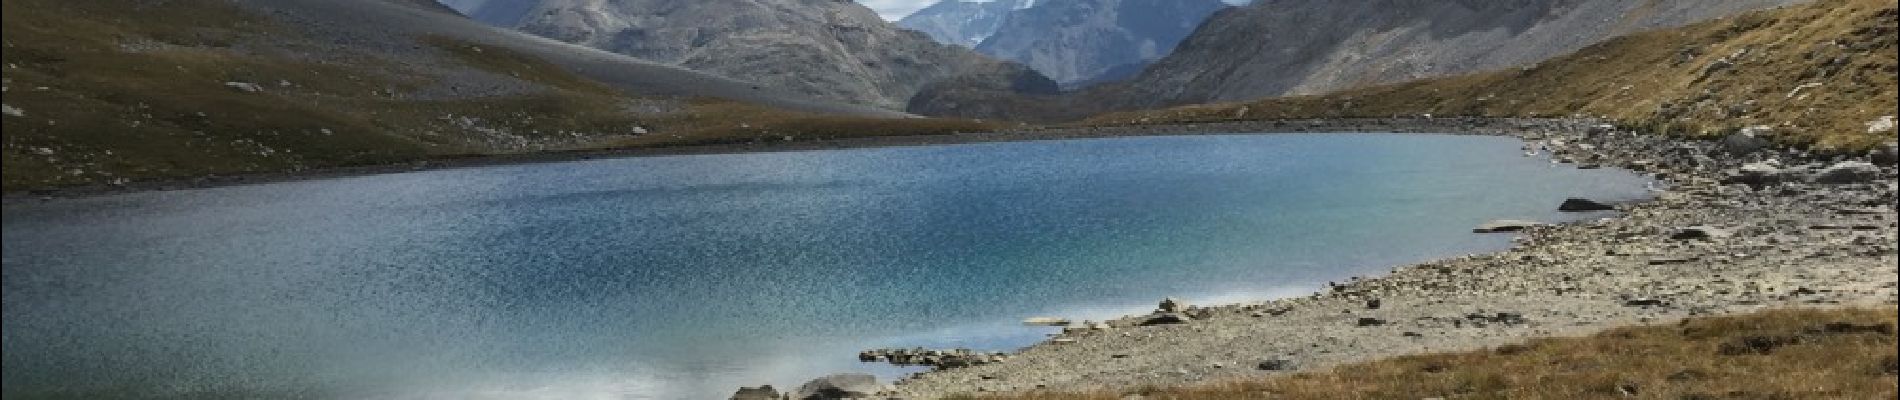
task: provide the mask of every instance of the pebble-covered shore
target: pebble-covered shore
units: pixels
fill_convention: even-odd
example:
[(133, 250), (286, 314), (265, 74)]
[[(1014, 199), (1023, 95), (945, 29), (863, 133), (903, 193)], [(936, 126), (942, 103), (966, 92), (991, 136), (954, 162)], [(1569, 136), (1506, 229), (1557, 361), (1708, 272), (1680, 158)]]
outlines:
[[(1896, 174), (1891, 146), (1868, 155), (1826, 156), (1776, 148), (1755, 137), (1773, 134), (1763, 129), (1717, 141), (1688, 141), (1638, 134), (1585, 120), (1416, 120), (1276, 122), (1177, 127), (1178, 133), (1137, 126), (1149, 134), (1248, 131), (1347, 131), (1440, 132), (1511, 135), (1527, 139), (1526, 152), (1543, 153), (1581, 168), (1611, 166), (1652, 173), (1664, 184), (1654, 201), (1615, 205), (1625, 216), (1563, 225), (1522, 224), (1506, 234), (1519, 235), (1515, 249), (1399, 267), (1385, 275), (1341, 282), (1319, 294), (1259, 303), (1195, 307), (1110, 321), (1105, 329), (1073, 329), (996, 362), (928, 372), (902, 380), (879, 397), (934, 398), (952, 394), (1032, 390), (1075, 391), (1183, 384), (1327, 368), (1334, 365), (1410, 354), (1478, 349), (1517, 342), (1530, 337), (1585, 334), (1616, 326), (1671, 323), (1682, 318), (1783, 307), (1889, 306), (1900, 302), (1896, 289)], [(1118, 136), (1112, 127), (1041, 131), (1048, 136)]]

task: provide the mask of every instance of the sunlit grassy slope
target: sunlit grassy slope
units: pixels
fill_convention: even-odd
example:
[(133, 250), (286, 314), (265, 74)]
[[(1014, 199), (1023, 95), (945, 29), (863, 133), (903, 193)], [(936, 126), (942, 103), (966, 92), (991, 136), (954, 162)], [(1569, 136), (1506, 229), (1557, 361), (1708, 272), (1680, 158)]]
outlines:
[(1782, 310), (1739, 316), (1694, 319), (1671, 325), (1621, 328), (1586, 337), (1542, 339), (1483, 351), (1401, 357), (1313, 372), (1179, 388), (1132, 388), (1094, 393), (1036, 393), (979, 398), (998, 400), (1116, 400), (1135, 393), (1152, 400), (1247, 399), (1582, 399), (1613, 398), (1672, 399), (1892, 399), (1897, 395), (1895, 309), (1876, 310)]
[(1343, 93), (1108, 114), (1088, 119), (1085, 124), (1104, 125), (1173, 123), (1321, 117), (1459, 116), (1600, 116), (1653, 131), (1699, 137), (1721, 135), (1745, 126), (1768, 125), (1776, 128), (1776, 139), (1789, 144), (1814, 146), (1821, 149), (1858, 150), (1894, 140), (1894, 131), (1870, 132), (1867, 123), (1896, 113), (1896, 19), (1900, 14), (1892, 0), (1822, 0), (1781, 9), (1759, 11), (1685, 27), (1622, 37), (1525, 68), (1351, 90)]
[[(120, 182), (396, 163), (442, 157), (626, 146), (655, 146), (868, 135), (896, 135), (988, 130), (995, 127), (971, 121), (824, 116), (704, 98), (642, 98), (628, 95), (527, 55), (443, 37), (415, 37), (416, 51), (395, 56), (378, 49), (354, 49), (308, 39), (298, 30), (220, 0), (99, 1), (5, 0), (0, 77), (4, 79), (4, 187), (8, 191)], [(484, 85), (505, 88), (485, 91), (463, 89)]]

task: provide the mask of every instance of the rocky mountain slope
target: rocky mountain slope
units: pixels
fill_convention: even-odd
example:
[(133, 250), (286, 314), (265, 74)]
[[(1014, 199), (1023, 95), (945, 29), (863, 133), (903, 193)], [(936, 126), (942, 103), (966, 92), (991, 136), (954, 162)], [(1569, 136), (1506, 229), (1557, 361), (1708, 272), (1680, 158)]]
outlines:
[(1044, 0), (1030, 7), (1011, 13), (989, 38), (976, 47), (978, 51), (1000, 58), (1024, 63), (1064, 85), (1126, 77), (1148, 63), (1171, 53), (1177, 44), (1216, 11), (1227, 7), (1221, 0)]
[(698, 143), (873, 130), (888, 132), (929, 124), (931, 129), (981, 129), (936, 121), (875, 119), (909, 116), (888, 110), (814, 99), (765, 86), (659, 64), (483, 25), (430, 3), (407, 0), (162, 0), (127, 4), (41, 0), (4, 1), (5, 70), (0, 69), (4, 98), (4, 184), (8, 192), (28, 189), (385, 164), (438, 158), (614, 146)]
[(1802, 2), (1798, 0), (1597, 0), (1454, 1), (1420, 2), (1371, 0), (1285, 0), (1258, 2), (1215, 14), (1175, 49), (1131, 80), (1097, 86), (1065, 96), (1022, 97), (977, 90), (938, 88), (913, 101), (914, 109), (941, 115), (962, 115), (1021, 120), (1067, 120), (1112, 110), (1130, 110), (1289, 95), (1323, 93), (1380, 84), (1524, 66), (1575, 51), (1616, 36), (1689, 24), (1748, 11)]
[(1323, 93), (1356, 87), (1519, 66), (1565, 54), (1612, 37), (1654, 29), (1678, 26), (1750, 10), (1789, 4), (1797, 0), (1602, 0), (1452, 1), (1284, 0), (1260, 2), (1209, 19), (1204, 27), (1183, 42), (1175, 53), (1156, 63), (1132, 82), (1122, 100), (1143, 106), (1252, 99), (1278, 95)]
[(1759, 146), (1777, 143), (1828, 151), (1858, 151), (1880, 147), (1892, 149), (1896, 140), (1895, 115), (1900, 57), (1895, 48), (1900, 42), (1900, 8), (1890, 0), (1819, 0), (1782, 9), (1759, 11), (1678, 28), (1626, 36), (1585, 48), (1575, 53), (1522, 68), (1351, 90), (1322, 96), (1303, 96), (1102, 115), (1088, 121), (1096, 125), (1157, 124), (1299, 118), (1418, 116), (1578, 116), (1604, 117), (1647, 131), (1701, 137), (1732, 135), (1728, 140)]
[(1009, 14), (1034, 4), (1034, 0), (998, 0), (992, 1), (944, 0), (917, 11), (895, 22), (898, 26), (924, 33), (939, 42), (973, 48), (995, 33)]
[(900, 110), (922, 86), (948, 79), (960, 78), (994, 87), (1031, 92), (1053, 92), (1053, 84), (1029, 69), (981, 55), (967, 48), (938, 43), (923, 34), (896, 27), (856, 2), (829, 0), (540, 0), (518, 26), (521, 31), (671, 65), (745, 79), (815, 96)]

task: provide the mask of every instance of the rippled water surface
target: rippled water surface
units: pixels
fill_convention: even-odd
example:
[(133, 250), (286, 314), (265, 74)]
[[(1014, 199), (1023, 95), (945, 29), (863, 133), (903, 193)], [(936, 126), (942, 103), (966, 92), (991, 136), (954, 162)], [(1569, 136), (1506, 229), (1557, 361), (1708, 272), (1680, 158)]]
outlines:
[(6, 205), (4, 216), (4, 386), (8, 398), (26, 394), (358, 398), (722, 398), (740, 385), (791, 385), (827, 372), (865, 370), (891, 377), (903, 371), (854, 362), (857, 349), (917, 345), (1005, 349), (1030, 343), (1046, 332), (1016, 325), (1024, 317), (1046, 315), (1098, 318), (1147, 308), (1164, 295), (1211, 302), (1300, 294), (1326, 282), (1426, 259), (1507, 247), (1509, 236), (1470, 234), (1470, 227), (1495, 218), (1562, 219), (1552, 209), (1568, 195), (1617, 200), (1643, 197), (1645, 180), (1621, 171), (1572, 169), (1520, 154), (1514, 139), (1364, 134), (1160, 137), (620, 159), (459, 169)]

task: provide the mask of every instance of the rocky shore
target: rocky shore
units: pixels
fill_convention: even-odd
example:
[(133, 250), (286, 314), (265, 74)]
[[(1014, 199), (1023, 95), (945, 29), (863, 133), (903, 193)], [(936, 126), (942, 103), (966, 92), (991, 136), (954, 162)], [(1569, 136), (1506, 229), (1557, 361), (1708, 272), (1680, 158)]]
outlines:
[(1650, 173), (1666, 185), (1652, 202), (1616, 205), (1624, 217), (1553, 226), (1521, 221), (1487, 228), (1520, 234), (1515, 249), (1399, 267), (1385, 276), (1353, 279), (1308, 296), (1260, 303), (1189, 308), (1179, 323), (1152, 323), (1168, 310), (1108, 322), (1112, 329), (1070, 331), (1019, 352), (1003, 362), (924, 373), (898, 382), (891, 397), (932, 398), (951, 394), (1035, 390), (1072, 391), (1194, 383), (1311, 369), (1400, 355), (1494, 347), (1538, 336), (1579, 335), (1621, 325), (1669, 323), (1686, 317), (1735, 313), (1774, 307), (1896, 305), (1896, 174), (1891, 146), (1864, 156), (1830, 156), (1774, 147), (1759, 137), (1773, 132), (1754, 130), (1719, 141), (1685, 141), (1630, 132), (1594, 122), (1518, 120), (1445, 131), (1519, 136), (1527, 140), (1526, 150), (1580, 167), (1612, 166)]
[[(1640, 134), (1588, 120), (1396, 120), (1257, 122), (1202, 126), (1043, 129), (1029, 134), (1044, 137), (1122, 136), (1124, 130), (1143, 133), (1388, 131), (1509, 135), (1525, 139), (1527, 156), (1545, 156), (1577, 168), (1619, 167), (1651, 174), (1663, 184), (1652, 202), (1606, 205), (1624, 212), (1621, 217), (1558, 225), (1503, 220), (1473, 230), (1518, 235), (1514, 249), (1398, 267), (1383, 276), (1354, 278), (1307, 296), (1255, 303), (1193, 307), (1180, 300), (1165, 302), (1152, 314), (1125, 317), (1084, 329), (1071, 329), (994, 362), (944, 368), (904, 378), (876, 396), (882, 398), (928, 398), (992, 392), (1108, 390), (1250, 378), (1410, 354), (1467, 350), (1506, 345), (1532, 337), (1581, 335), (1617, 326), (1672, 323), (1683, 318), (1787, 307), (1879, 306), (1900, 303), (1896, 265), (1896, 176), (1893, 145), (1866, 155), (1827, 155), (1776, 147), (1760, 137), (1773, 134), (1765, 128), (1739, 133), (1721, 141), (1690, 141)], [(1569, 207), (1594, 208), (1581, 199)]]

